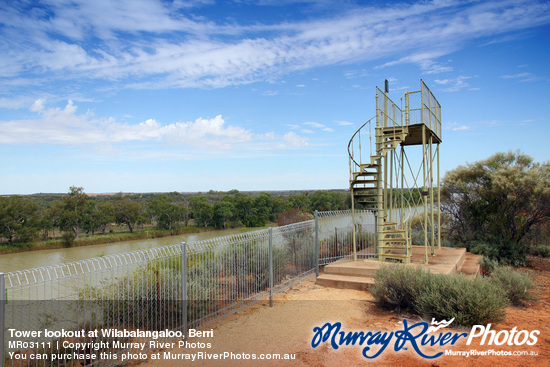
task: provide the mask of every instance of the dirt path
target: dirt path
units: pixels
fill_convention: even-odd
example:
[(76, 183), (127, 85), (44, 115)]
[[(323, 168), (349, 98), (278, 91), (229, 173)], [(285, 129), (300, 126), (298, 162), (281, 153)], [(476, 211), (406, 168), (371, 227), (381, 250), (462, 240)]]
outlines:
[[(529, 269), (533, 274), (539, 295), (538, 301), (527, 308), (509, 308), (506, 321), (491, 328), (497, 331), (502, 330), (541, 330), (535, 346), (479, 345), (479, 341), (466, 346), (464, 338), (452, 347), (422, 347), (425, 353), (432, 354), (449, 349), (456, 351), (468, 351), (474, 349), (478, 351), (522, 351), (535, 352), (537, 356), (444, 356), (431, 360), (423, 359), (411, 350), (395, 352), (392, 347), (393, 343), (376, 359), (368, 360), (361, 355), (362, 346), (343, 346), (336, 350), (324, 343), (314, 349), (311, 345), (314, 327), (323, 325), (327, 322), (341, 322), (344, 331), (380, 331), (403, 330), (402, 320), (404, 316), (381, 310), (372, 302), (373, 298), (368, 292), (326, 288), (315, 285), (313, 276), (276, 296), (274, 308), (269, 308), (267, 302), (263, 302), (228, 317), (211, 326), (215, 335), (211, 338), (191, 338), (190, 342), (210, 343), (212, 348), (198, 349), (175, 348), (169, 352), (180, 355), (200, 352), (215, 354), (231, 353), (242, 358), (215, 360), (205, 359), (189, 361), (163, 359), (157, 360), (150, 359), (142, 365), (153, 366), (178, 366), (184, 364), (199, 366), (334, 366), (369, 364), (380, 366), (550, 366), (550, 261), (531, 260)], [(258, 359), (261, 354), (294, 354), (295, 360), (243, 360), (243, 354), (256, 355)], [(470, 332), (470, 328), (445, 330), (455, 332)], [(417, 317), (412, 317), (410, 323), (422, 321)], [(163, 351), (154, 351), (162, 357)]]

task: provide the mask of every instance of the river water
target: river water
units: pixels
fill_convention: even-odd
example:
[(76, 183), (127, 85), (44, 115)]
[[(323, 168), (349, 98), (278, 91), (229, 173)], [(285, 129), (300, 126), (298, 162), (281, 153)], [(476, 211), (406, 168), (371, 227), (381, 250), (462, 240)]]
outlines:
[(95, 245), (67, 248), (43, 250), (32, 251), (0, 255), (0, 272), (4, 273), (27, 269), (43, 267), (62, 264), (95, 257), (139, 250), (176, 244), (183, 242), (191, 242), (204, 240), (218, 237), (262, 229), (260, 228), (235, 228), (237, 229), (215, 230), (204, 232), (173, 236), (162, 237)]
[[(234, 234), (258, 230), (263, 228), (234, 228), (236, 229), (216, 230), (204, 232), (173, 236), (128, 241), (106, 244), (67, 248), (33, 251), (0, 255), (0, 272), (4, 273), (27, 269), (52, 266), (95, 257), (139, 250), (176, 244), (183, 242), (194, 242)], [(421, 213), (424, 209), (421, 207), (417, 207), (413, 209), (414, 215)], [(399, 221), (398, 216), (398, 211), (394, 209), (392, 220)]]

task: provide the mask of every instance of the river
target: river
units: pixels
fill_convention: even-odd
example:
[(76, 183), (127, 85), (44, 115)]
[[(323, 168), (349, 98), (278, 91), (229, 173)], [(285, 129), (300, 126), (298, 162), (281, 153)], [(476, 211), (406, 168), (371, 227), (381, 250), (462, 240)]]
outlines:
[(31, 251), (0, 255), (0, 272), (4, 273), (27, 269), (43, 267), (62, 264), (95, 257), (139, 250), (176, 244), (183, 242), (191, 242), (204, 240), (234, 234), (262, 229), (263, 228), (236, 228), (234, 229), (218, 230), (180, 235), (119, 242), (77, 247)]
[[(0, 271), (4, 273), (27, 269), (52, 266), (95, 257), (146, 249), (156, 247), (171, 245), (183, 242), (192, 242), (234, 234), (262, 229), (263, 228), (234, 228), (236, 229), (216, 230), (204, 232), (173, 236), (127, 241), (105, 244), (66, 248), (32, 251), (0, 255)], [(414, 215), (420, 214), (423, 210), (422, 206), (414, 209)], [(394, 209), (394, 216), (393, 220), (399, 221), (397, 210)]]

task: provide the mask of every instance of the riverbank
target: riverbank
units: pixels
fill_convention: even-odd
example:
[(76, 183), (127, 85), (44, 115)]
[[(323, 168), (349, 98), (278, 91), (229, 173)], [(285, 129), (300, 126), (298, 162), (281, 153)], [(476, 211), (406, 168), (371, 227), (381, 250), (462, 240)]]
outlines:
[(191, 227), (186, 227), (173, 230), (165, 230), (152, 228), (137, 229), (132, 232), (117, 232), (104, 234), (84, 235), (75, 240), (73, 244), (69, 246), (65, 245), (61, 237), (52, 238), (47, 240), (32, 241), (27, 243), (11, 245), (4, 243), (0, 243), (0, 255), (41, 250), (56, 249), (114, 243), (120, 242), (153, 238), (160, 238), (164, 237), (206, 232), (218, 230), (213, 228)]

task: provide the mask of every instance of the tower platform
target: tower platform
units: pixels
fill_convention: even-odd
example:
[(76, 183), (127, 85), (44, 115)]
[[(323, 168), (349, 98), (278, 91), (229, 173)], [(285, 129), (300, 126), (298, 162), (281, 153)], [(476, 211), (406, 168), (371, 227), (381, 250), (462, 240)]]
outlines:
[[(443, 274), (462, 274), (467, 277), (472, 278), (477, 277), (480, 273), (479, 255), (468, 253), (465, 248), (442, 247), (441, 249), (435, 249), (435, 255), (430, 257), (429, 264), (424, 264), (425, 246), (412, 246), (412, 251), (411, 264), (397, 264), (400, 266), (420, 266), (428, 272)], [(334, 263), (324, 266), (322, 273), (317, 279), (317, 284), (328, 287), (366, 290), (374, 284), (374, 275), (377, 269), (386, 264), (376, 260), (361, 260), (359, 261), (343, 261)]]

